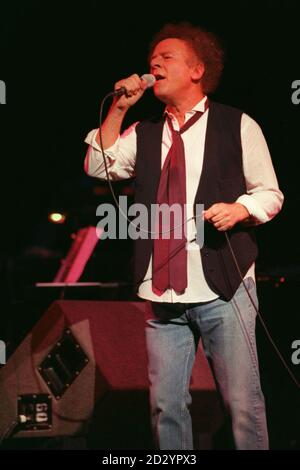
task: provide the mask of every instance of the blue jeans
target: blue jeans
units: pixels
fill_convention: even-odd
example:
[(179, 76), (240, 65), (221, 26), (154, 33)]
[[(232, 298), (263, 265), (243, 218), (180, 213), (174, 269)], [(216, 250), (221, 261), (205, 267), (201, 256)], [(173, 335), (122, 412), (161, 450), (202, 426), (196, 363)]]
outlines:
[[(255, 329), (256, 313), (242, 283), (233, 298), (227, 302), (218, 298), (210, 302), (194, 304), (175, 304), (151, 303), (153, 317), (146, 322), (146, 336), (149, 365), (151, 419), (156, 446), (161, 449), (193, 449), (193, 443), (191, 417), (189, 410), (191, 399), (189, 384), (197, 346), (195, 339), (195, 331), (201, 336), (204, 350), (210, 364), (227, 413), (231, 421), (233, 435), (236, 449), (245, 450), (268, 449), (268, 438), (264, 397), (261, 389), (256, 348)], [(249, 277), (244, 281), (257, 306), (256, 286), (253, 279)]]

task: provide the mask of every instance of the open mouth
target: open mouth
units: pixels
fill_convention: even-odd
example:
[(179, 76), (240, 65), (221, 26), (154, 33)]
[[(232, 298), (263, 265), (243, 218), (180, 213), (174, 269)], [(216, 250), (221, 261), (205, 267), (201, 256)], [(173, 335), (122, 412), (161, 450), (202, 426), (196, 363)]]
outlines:
[(157, 75), (155, 75), (156, 81), (160, 81), (164, 79), (165, 79), (165, 77), (159, 74)]

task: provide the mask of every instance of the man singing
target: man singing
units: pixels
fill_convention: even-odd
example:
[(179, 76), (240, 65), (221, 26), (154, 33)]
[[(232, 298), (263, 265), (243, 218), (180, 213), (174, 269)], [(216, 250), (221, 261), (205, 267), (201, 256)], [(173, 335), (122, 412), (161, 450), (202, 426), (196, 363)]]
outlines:
[[(121, 135), (121, 126), (126, 113), (142, 96), (147, 86), (146, 82), (135, 74), (116, 83), (115, 90), (124, 87), (127, 93), (114, 98), (102, 128), (103, 143), (107, 159), (109, 178), (113, 180), (136, 177), (136, 202), (143, 204), (150, 210), (152, 204), (178, 204), (187, 208), (187, 231), (182, 240), (175, 240), (171, 233), (167, 240), (164, 236), (142, 238), (135, 241), (135, 275), (139, 286), (138, 295), (150, 302), (151, 314), (146, 323), (146, 334), (149, 363), (148, 367), (153, 433), (157, 447), (161, 449), (192, 449), (193, 444), (191, 423), (189, 383), (198, 343), (200, 337), (222, 398), (227, 417), (230, 421), (236, 449), (268, 449), (268, 439), (264, 397), (261, 389), (256, 349), (255, 330), (256, 311), (247, 294), (246, 288), (257, 306), (254, 266), (257, 250), (252, 226), (269, 221), (280, 211), (283, 201), (264, 136), (257, 123), (240, 110), (211, 101), (208, 97), (217, 87), (223, 68), (223, 54), (217, 39), (213, 34), (188, 24), (167, 24), (155, 37), (150, 47), (150, 71), (156, 79), (153, 89), (155, 96), (165, 104), (163, 116), (135, 123)], [(90, 176), (106, 178), (98, 130), (88, 133), (86, 141), (89, 145), (84, 168)], [(196, 225), (194, 210), (195, 204), (204, 204), (204, 244), (201, 248), (195, 241)], [(238, 270), (230, 247), (233, 251), (239, 268)]]

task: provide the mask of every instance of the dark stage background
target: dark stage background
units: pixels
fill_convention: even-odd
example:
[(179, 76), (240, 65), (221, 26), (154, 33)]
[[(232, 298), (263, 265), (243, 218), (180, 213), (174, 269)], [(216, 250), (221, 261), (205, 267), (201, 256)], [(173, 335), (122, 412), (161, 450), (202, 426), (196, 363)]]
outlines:
[[(84, 139), (89, 130), (98, 126), (100, 101), (117, 80), (131, 74), (147, 72), (147, 50), (152, 36), (165, 22), (186, 20), (215, 32), (223, 42), (226, 52), (226, 65), (221, 85), (212, 99), (243, 109), (261, 125), (267, 140), (281, 188), (285, 195), (284, 209), (273, 221), (257, 229), (260, 252), (257, 268), (263, 316), (289, 365), (300, 380), (300, 366), (291, 363), (291, 342), (300, 338), (298, 296), (300, 284), (300, 260), (298, 222), (299, 206), (299, 140), (300, 106), (292, 103), (292, 82), (300, 79), (299, 52), (300, 7), (298, 1), (234, 1), (186, 2), (180, 7), (167, 2), (138, 2), (124, 5), (94, 0), (75, 2), (47, 2), (28, 0), (2, 3), (0, 7), (0, 79), (6, 83), (6, 105), (0, 106), (1, 198), (0, 262), (1, 282), (1, 324), (0, 338), (6, 340), (10, 354), (41, 315), (42, 307), (30, 288), (37, 281), (51, 281), (58, 269), (61, 257), (65, 256), (71, 243), (70, 235), (82, 227), (98, 223), (94, 212), (99, 203), (112, 201), (106, 184), (84, 175), (83, 162), (86, 150)], [(268, 343), (262, 330), (258, 326), (258, 336), (262, 373), (269, 413), (271, 445), (275, 448), (300, 448), (299, 420), (299, 392), (280, 364)], [(106, 240), (98, 244), (81, 280), (131, 282), (132, 245), (130, 241)], [(150, 90), (128, 114), (126, 124), (152, 114), (160, 108)], [(50, 211), (66, 212), (66, 224), (56, 226), (48, 221)], [(132, 182), (125, 181), (114, 185), (119, 194), (133, 194)], [(43, 299), (43, 306), (50, 300)]]

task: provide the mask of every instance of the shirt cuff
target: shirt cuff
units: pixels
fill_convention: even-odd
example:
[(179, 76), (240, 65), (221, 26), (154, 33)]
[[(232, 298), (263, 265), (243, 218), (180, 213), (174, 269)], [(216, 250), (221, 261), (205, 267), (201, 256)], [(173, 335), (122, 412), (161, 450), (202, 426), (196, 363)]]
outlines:
[[(100, 145), (97, 143), (96, 138), (98, 131), (98, 129), (93, 129), (95, 130), (90, 131), (87, 136), (84, 142), (92, 146), (92, 148), (102, 153)], [(114, 150), (115, 152), (118, 147), (120, 137), (119, 135), (116, 141), (115, 141), (113, 145), (105, 149), (105, 153), (110, 153), (109, 156), (112, 160), (116, 158), (113, 156)]]
[(248, 211), (250, 215), (252, 220), (251, 219), (250, 223), (257, 224), (264, 223), (268, 221), (269, 219), (267, 215), (260, 205), (252, 196), (245, 194), (239, 197), (236, 201), (236, 202), (241, 204), (245, 206)]

